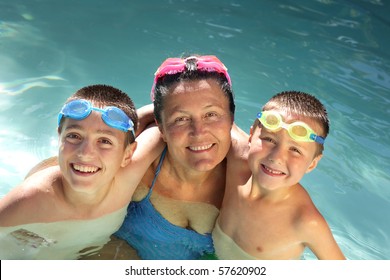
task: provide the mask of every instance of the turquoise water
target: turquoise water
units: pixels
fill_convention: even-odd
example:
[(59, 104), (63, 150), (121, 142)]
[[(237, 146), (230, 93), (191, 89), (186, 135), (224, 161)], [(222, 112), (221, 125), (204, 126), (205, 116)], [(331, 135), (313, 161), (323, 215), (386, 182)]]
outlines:
[[(89, 84), (102, 83), (113, 85), (129, 93), (138, 107), (148, 103), (154, 71), (166, 57), (188, 53), (215, 54), (227, 65), (232, 79), (237, 102), (236, 123), (247, 131), (260, 107), (275, 93), (291, 89), (304, 91), (317, 95), (327, 106), (331, 120), (331, 133), (327, 140), (324, 156), (317, 169), (305, 177), (302, 182), (327, 220), (340, 246), (348, 259), (390, 260), (390, 146), (389, 142), (390, 112), (390, 3), (384, 0), (360, 0), (274, 1), (268, 0), (236, 1), (222, 1), (154, 0), (150, 1), (52, 0), (0, 0), (0, 198), (21, 180), (29, 169), (41, 160), (57, 153), (56, 116), (64, 100), (77, 89)], [(310, 251), (305, 251), (305, 259), (315, 258)]]

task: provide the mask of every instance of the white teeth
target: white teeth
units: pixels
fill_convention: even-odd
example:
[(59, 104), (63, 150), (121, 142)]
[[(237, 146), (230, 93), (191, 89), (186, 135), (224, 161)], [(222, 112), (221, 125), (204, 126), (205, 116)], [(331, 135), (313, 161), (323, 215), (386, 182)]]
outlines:
[(212, 147), (212, 144), (208, 144), (210, 145), (198, 146), (194, 147), (196, 146), (190, 146), (189, 149), (195, 151), (199, 151), (206, 150)]
[(76, 170), (81, 172), (92, 173), (96, 172), (98, 169), (97, 167), (89, 166), (85, 166), (81, 165), (73, 164), (73, 168)]
[(266, 170), (270, 173), (277, 175), (280, 175), (285, 174), (283, 172), (274, 170), (267, 167), (268, 166), (263, 165)]

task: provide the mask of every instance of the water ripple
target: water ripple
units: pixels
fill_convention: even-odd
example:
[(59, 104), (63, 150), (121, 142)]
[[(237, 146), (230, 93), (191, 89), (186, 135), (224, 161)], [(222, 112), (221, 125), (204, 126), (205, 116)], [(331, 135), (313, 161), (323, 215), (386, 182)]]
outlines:
[[(332, 229), (334, 237), (342, 250), (346, 255), (347, 259), (354, 260), (377, 260), (390, 259), (390, 252), (388, 248), (384, 250), (383, 246), (389, 245), (389, 240), (387, 235), (383, 235), (383, 232), (374, 230), (373, 233), (364, 233), (358, 230), (354, 227), (350, 225), (345, 225), (345, 230), (340, 230)], [(378, 234), (386, 239), (383, 244), (378, 244)]]
[(20, 79), (10, 82), (4, 82), (0, 83), (0, 94), (4, 94), (13, 96), (14, 95), (18, 95), (23, 93), (33, 88), (38, 87), (59, 87), (53, 82), (64, 81), (66, 80), (58, 76), (50, 75), (46, 75), (48, 76), (35, 77)]

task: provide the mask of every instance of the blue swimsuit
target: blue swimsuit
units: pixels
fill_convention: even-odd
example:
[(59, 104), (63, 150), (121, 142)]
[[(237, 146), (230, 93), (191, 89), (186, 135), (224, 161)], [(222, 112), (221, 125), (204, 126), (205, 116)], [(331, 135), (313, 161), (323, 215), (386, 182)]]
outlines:
[(114, 234), (118, 237), (127, 241), (132, 247), (136, 249), (138, 254), (143, 259), (148, 260), (161, 260), (190, 259), (199, 259), (202, 255), (214, 253), (213, 243), (211, 233), (203, 234), (197, 233), (196, 231), (180, 227), (172, 224), (167, 220), (155, 209), (150, 200), (152, 191), (166, 153), (166, 147), (162, 154), (150, 189), (146, 197), (142, 200), (137, 202), (133, 200), (129, 205), (127, 211), (127, 215), (120, 229)]

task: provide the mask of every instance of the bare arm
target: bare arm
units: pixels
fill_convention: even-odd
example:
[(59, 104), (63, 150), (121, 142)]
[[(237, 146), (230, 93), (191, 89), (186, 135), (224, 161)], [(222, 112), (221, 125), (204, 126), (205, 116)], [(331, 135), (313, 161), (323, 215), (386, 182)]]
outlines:
[(231, 138), (232, 144), (228, 154), (228, 158), (237, 159), (237, 158), (246, 160), (249, 147), (248, 145), (249, 139), (249, 135), (234, 123), (233, 124), (231, 131)]
[(119, 176), (120, 180), (125, 180), (125, 182), (128, 182), (127, 185), (135, 189), (141, 180), (145, 173), (149, 167), (153, 162), (162, 152), (165, 146), (165, 143), (162, 139), (161, 134), (157, 126), (155, 125), (146, 129), (136, 138), (137, 146), (132, 156), (131, 161), (128, 165), (121, 170)]
[(142, 133), (145, 129), (151, 125), (155, 124), (154, 115), (154, 111), (153, 113), (154, 108), (153, 104), (149, 104), (139, 108), (137, 111), (138, 119), (138, 127), (136, 135), (137, 136)]
[(23, 197), (26, 196), (22, 193), (24, 181), (22, 184), (14, 188), (3, 197), (0, 201), (0, 227), (4, 227), (13, 226), (19, 223), (18, 212), (20, 217), (23, 212), (22, 206), (23, 202)]
[(236, 140), (237, 141), (245, 141), (247, 144), (248, 137), (249, 139), (249, 134), (244, 131), (238, 126), (234, 123), (233, 123), (231, 131), (232, 141)]
[(139, 132), (136, 139), (137, 143), (137, 147), (132, 157), (132, 161), (142, 166), (140, 169), (143, 170), (145, 169), (144, 174), (147, 169), (157, 157), (161, 154), (164, 147), (165, 147), (165, 143), (159, 130), (154, 117), (154, 106), (152, 103), (147, 105), (140, 107), (137, 112), (139, 119), (139, 126), (138, 130)]
[(19, 185), (15, 187), (0, 200), (0, 227), (5, 227), (31, 223), (42, 222), (48, 221), (55, 215), (52, 206), (56, 204), (55, 195), (53, 187), (54, 185), (61, 176), (61, 172), (58, 166), (51, 166), (32, 174)]
[(249, 135), (241, 129), (234, 123), (231, 132), (232, 143), (226, 158), (227, 158), (226, 175), (226, 181), (225, 196), (228, 201), (228, 196), (236, 196), (236, 186), (245, 184), (252, 174), (247, 161), (248, 157), (249, 145), (248, 146), (249, 139)]
[(307, 224), (306, 234), (308, 235), (308, 246), (316, 256), (320, 260), (344, 260), (346, 259), (341, 250), (336, 242), (330, 229), (327, 223), (320, 213), (319, 216), (314, 220)]

